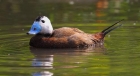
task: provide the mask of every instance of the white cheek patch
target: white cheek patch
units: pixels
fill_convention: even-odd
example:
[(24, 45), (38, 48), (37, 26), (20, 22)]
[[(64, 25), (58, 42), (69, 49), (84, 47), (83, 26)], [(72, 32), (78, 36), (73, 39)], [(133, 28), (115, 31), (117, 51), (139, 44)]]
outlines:
[[(41, 28), (42, 28), (40, 33), (45, 34), (52, 34), (53, 30), (53, 28), (50, 21), (47, 17), (43, 16), (44, 17), (40, 20), (39, 24), (40, 23)], [(43, 20), (45, 22), (40, 21)]]

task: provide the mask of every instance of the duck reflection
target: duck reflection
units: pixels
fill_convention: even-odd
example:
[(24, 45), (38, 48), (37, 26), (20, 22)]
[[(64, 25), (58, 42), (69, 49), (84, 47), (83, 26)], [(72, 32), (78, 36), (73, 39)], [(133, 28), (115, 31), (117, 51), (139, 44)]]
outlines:
[(52, 73), (48, 71), (41, 71), (43, 72), (39, 72), (33, 73), (33, 76), (53, 76), (53, 73)]
[(101, 52), (105, 54), (105, 50), (103, 46), (102, 47), (98, 47), (94, 48), (93, 47), (85, 48), (71, 49), (43, 49), (31, 47), (30, 48), (31, 54), (32, 52), (35, 58), (32, 60), (32, 66), (44, 69), (53, 69), (53, 62), (54, 58), (53, 60), (54, 55), (62, 55), (60, 54), (67, 55), (83, 55), (92, 54), (88, 52)]
[(53, 55), (36, 55), (34, 59), (33, 58), (32, 66), (37, 67), (41, 67), (45, 69), (52, 69), (53, 67), (52, 68), (53, 60)]
[(38, 68), (43, 69), (46, 71), (44, 71), (33, 73), (33, 76), (51, 76), (54, 74), (48, 71), (47, 71), (45, 70), (51, 69), (53, 69), (53, 64), (55, 54), (56, 55), (81, 55), (79, 56), (84, 55), (86, 55), (93, 54), (88, 52), (100, 52), (105, 53), (105, 49), (103, 47), (93, 48), (94, 47), (85, 48), (79, 49), (81, 48), (77, 49), (42, 49), (38, 48), (30, 47), (30, 50), (33, 55), (34, 55), (34, 59), (32, 61), (32, 66)]
[(59, 54), (70, 54), (68, 53), (77, 54), (83, 54), (89, 52), (100, 52), (105, 53), (105, 49), (104, 46), (97, 46), (99, 47), (95, 47), (81, 48), (75, 48), (61, 49), (48, 49), (38, 48), (30, 47), (31, 54), (32, 52), (35, 57), (36, 58), (42, 57), (40, 58), (44, 57), (46, 57), (44, 58), (48, 57)]

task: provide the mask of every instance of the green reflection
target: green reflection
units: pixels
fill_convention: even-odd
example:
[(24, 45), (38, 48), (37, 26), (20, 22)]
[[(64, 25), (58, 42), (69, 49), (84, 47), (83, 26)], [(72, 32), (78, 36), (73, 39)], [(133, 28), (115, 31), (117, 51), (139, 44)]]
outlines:
[(53, 23), (91, 23), (95, 22), (94, 23), (98, 22), (98, 23), (102, 22), (106, 22), (119, 20), (123, 19), (132, 20), (136, 20), (136, 21), (140, 19), (139, 8), (139, 0), (99, 0), (85, 0), (87, 1), (82, 0), (82, 1), (77, 0), (69, 1), (71, 0), (64, 1), (66, 0), (59, 0), (55, 1), (47, 0), (35, 0), (37, 1), (31, 0), (1, 0), (0, 3), (0, 23), (1, 25), (12, 24), (31, 24), (31, 23), (35, 17), (41, 15), (45, 15), (49, 17)]

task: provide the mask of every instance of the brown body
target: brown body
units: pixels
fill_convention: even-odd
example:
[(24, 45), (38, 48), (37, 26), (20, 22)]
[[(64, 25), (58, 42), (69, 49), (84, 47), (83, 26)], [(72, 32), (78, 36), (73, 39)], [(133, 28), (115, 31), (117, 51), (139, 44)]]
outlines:
[(93, 34), (89, 34), (85, 33), (82, 31), (76, 28), (65, 27), (56, 29), (52, 32), (54, 33), (48, 36), (46, 36), (42, 34), (33, 36), (31, 39), (29, 44), (31, 44), (29, 45), (34, 47), (41, 48), (82, 48), (91, 46), (95, 47), (96, 46), (101, 46), (103, 45), (103, 41), (106, 34), (107, 34), (113, 30), (121, 26), (122, 24), (117, 26), (113, 26), (120, 22), (121, 21), (119, 21), (117, 22), (112, 25), (108, 27), (102, 31), (98, 33)]
[(51, 36), (47, 36), (47, 37), (43, 35), (36, 35), (31, 38), (30, 42), (30, 46), (41, 48), (77, 48), (93, 46), (98, 46), (103, 45), (103, 41), (104, 37), (103, 33), (89, 34), (85, 33), (82, 31), (76, 28), (62, 27), (64, 28), (59, 28), (54, 30), (53, 34)]

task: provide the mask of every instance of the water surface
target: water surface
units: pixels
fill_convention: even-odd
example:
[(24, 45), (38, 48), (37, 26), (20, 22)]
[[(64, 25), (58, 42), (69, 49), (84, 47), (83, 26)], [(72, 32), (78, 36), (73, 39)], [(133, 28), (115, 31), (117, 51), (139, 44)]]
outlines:
[[(139, 62), (140, 64), (139, 59), (140, 54), (139, 49), (139, 31), (140, 30), (138, 26), (130, 26), (126, 25), (112, 32), (108, 35), (107, 35), (105, 39), (105, 43), (103, 47), (92, 48), (84, 49), (44, 49), (30, 48), (28, 42), (29, 44), (29, 41), (32, 36), (28, 35), (26, 35), (26, 33), (29, 29), (30, 25), (26, 25), (18, 27), (18, 25), (14, 25), (10, 28), (7, 28), (7, 26), (1, 26), (1, 37), (0, 43), (1, 41), (0, 48), (0, 68), (1, 66), (0, 74), (9, 76), (14, 75), (22, 75), (39, 76), (43, 75), (64, 76), (89, 76), (93, 75), (102, 76), (100, 75), (107, 76), (123, 76), (127, 75), (128, 76), (135, 75), (135, 76), (139, 75), (139, 67), (140, 69)], [(77, 26), (77, 28), (79, 28), (85, 31), (90, 33), (100, 31), (104, 28), (110, 24), (104, 24), (101, 26), (97, 28), (96, 24), (88, 24), (89, 27), (84, 27), (84, 24), (79, 24), (81, 26)], [(55, 24), (54, 25), (62, 26), (65, 24)], [(93, 30), (89, 30), (92, 26)], [(57, 28), (59, 27), (55, 27), (53, 28)], [(72, 27), (73, 23), (71, 26)]]

